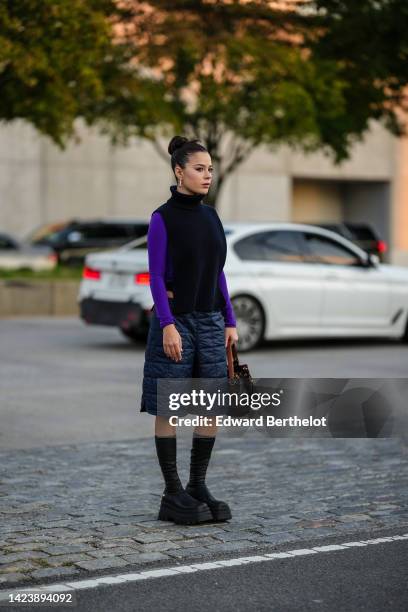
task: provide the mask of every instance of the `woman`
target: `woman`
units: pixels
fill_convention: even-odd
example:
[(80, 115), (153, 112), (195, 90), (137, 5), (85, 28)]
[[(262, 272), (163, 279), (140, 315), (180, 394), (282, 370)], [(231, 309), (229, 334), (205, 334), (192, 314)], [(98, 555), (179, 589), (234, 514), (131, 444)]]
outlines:
[(170, 425), (168, 417), (157, 414), (157, 378), (227, 378), (226, 349), (228, 342), (237, 342), (236, 323), (223, 270), (227, 248), (223, 226), (214, 207), (201, 203), (210, 188), (213, 170), (209, 153), (199, 141), (176, 136), (169, 143), (168, 150), (177, 184), (170, 187), (171, 198), (152, 212), (148, 233), (148, 250), (150, 285), (154, 303), (146, 347), (141, 410), (155, 416), (155, 442), (158, 459), (165, 483), (158, 519), (187, 524), (199, 523), (209, 520), (224, 521), (232, 518), (228, 503), (215, 499), (204, 482), (217, 431), (214, 419), (208, 419), (209, 425), (194, 428), (192, 444), (189, 483), (183, 488), (177, 472), (175, 427)]

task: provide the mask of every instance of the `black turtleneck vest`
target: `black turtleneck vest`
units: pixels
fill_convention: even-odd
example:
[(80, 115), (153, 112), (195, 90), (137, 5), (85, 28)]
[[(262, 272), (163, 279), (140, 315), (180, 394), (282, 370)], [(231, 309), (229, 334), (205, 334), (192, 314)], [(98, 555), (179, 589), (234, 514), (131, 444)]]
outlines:
[(224, 266), (227, 252), (226, 240), (223, 227), (215, 208), (202, 202), (203, 194), (188, 195), (179, 192), (174, 184), (170, 188), (172, 196), (163, 204), (154, 210), (161, 214), (165, 224), (167, 235), (167, 247), (173, 270), (173, 282), (166, 282), (166, 288), (173, 290), (172, 313), (177, 314), (188, 313), (194, 311), (204, 311), (221, 310), (225, 305), (224, 297), (218, 285), (218, 277)]

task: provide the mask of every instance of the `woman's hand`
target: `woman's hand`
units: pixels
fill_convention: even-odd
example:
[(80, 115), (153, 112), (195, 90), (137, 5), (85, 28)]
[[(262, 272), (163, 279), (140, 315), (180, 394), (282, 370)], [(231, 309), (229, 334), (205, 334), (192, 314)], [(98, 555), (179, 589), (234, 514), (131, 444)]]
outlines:
[(227, 348), (228, 344), (228, 342), (235, 343), (235, 345), (238, 341), (238, 335), (236, 329), (236, 327), (225, 327), (225, 348)]
[(168, 324), (163, 329), (163, 348), (166, 355), (170, 358), (177, 362), (182, 360), (182, 340), (180, 335), (175, 325), (176, 324)]

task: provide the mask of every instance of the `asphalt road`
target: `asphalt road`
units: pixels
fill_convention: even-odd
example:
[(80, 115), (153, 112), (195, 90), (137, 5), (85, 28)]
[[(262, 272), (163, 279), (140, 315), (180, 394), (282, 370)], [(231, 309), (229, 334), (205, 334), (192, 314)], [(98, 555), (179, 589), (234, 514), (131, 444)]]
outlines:
[[(46, 445), (105, 440), (118, 440), (152, 436), (154, 418), (139, 412), (145, 348), (143, 343), (136, 345), (130, 343), (114, 328), (86, 325), (77, 318), (15, 318), (0, 320), (0, 448), (27, 448)], [(259, 349), (242, 355), (241, 361), (248, 364), (255, 377), (363, 377), (396, 378), (408, 376), (408, 346), (392, 340), (319, 340), (312, 341), (269, 342)]]
[[(187, 610), (191, 612), (250, 612), (254, 611), (283, 612), (382, 612), (387, 611), (402, 612), (408, 609), (408, 589), (406, 579), (408, 563), (408, 547), (405, 541), (304, 556), (196, 572), (177, 576), (170, 576), (119, 585), (99, 587), (88, 590), (76, 591), (76, 605), (70, 607), (79, 612), (115, 612)], [(24, 606), (25, 610), (34, 610), (40, 607)]]

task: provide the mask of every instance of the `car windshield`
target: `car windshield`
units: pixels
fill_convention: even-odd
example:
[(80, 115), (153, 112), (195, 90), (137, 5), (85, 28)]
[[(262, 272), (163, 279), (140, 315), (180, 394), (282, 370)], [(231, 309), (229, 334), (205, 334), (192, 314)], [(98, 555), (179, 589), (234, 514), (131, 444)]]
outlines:
[(128, 250), (143, 249), (147, 249), (147, 235), (143, 236), (135, 239), (121, 246), (119, 250)]
[(26, 237), (27, 242), (28, 241), (36, 242), (42, 240), (47, 240), (52, 241), (57, 239), (62, 233), (66, 231), (67, 227), (67, 223), (56, 223), (44, 225), (36, 229)]
[[(147, 234), (143, 236), (131, 241), (120, 247), (120, 250), (128, 250), (143, 249), (147, 249)], [(233, 233), (233, 230), (227, 227), (224, 231), (225, 235), (232, 233)]]

